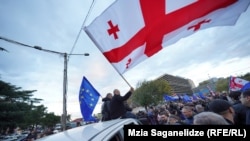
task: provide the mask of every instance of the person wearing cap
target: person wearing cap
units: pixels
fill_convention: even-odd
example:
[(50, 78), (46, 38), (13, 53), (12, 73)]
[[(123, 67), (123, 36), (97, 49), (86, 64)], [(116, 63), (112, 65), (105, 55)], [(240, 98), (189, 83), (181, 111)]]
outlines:
[(208, 106), (209, 110), (220, 115), (224, 117), (224, 119), (230, 124), (228, 125), (233, 125), (235, 124), (234, 120), (234, 116), (235, 112), (232, 106), (228, 101), (221, 99), (214, 99), (214, 100), (210, 102)]
[(193, 125), (229, 125), (229, 124), (225, 119), (224, 117), (214, 112), (209, 111), (206, 111), (199, 113), (194, 116)]
[(247, 89), (245, 90), (241, 93), (240, 100), (241, 101), (243, 105), (247, 107), (246, 116), (246, 125), (250, 125), (250, 89)]

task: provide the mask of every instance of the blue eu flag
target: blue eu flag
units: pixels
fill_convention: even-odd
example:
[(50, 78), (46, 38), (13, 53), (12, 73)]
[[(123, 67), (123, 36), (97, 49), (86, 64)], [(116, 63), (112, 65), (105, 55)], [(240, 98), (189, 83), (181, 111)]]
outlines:
[(95, 119), (96, 118), (92, 117), (92, 113), (98, 101), (100, 96), (99, 92), (95, 89), (87, 79), (86, 77), (83, 77), (82, 83), (80, 88), (79, 97), (80, 106), (82, 115), (84, 119), (84, 121), (95, 121)]

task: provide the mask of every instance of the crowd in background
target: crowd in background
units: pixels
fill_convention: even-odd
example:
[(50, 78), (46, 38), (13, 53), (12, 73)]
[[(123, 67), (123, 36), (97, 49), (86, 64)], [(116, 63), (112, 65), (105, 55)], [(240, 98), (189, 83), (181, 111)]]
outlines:
[[(138, 112), (132, 112), (133, 109), (127, 110), (130, 114), (134, 114), (135, 118), (139, 119), (143, 124), (148, 125), (250, 125), (250, 89), (243, 92), (237, 91), (216, 93), (208, 95), (202, 98), (193, 99), (192, 101), (183, 101), (180, 97), (178, 100), (170, 101), (166, 101), (162, 104), (158, 105), (153, 105), (149, 106), (146, 110), (141, 110)], [(116, 106), (115, 108), (123, 112), (115, 117), (116, 118), (129, 118), (124, 115), (126, 110), (125, 106), (120, 107)], [(124, 103), (134, 91), (130, 91), (122, 98), (119, 93), (120, 101), (120, 105), (124, 105)], [(112, 102), (113, 98), (110, 92), (111, 98), (107, 101)], [(114, 119), (114, 118), (110, 118), (106, 120)], [(102, 121), (106, 121), (103, 118)]]

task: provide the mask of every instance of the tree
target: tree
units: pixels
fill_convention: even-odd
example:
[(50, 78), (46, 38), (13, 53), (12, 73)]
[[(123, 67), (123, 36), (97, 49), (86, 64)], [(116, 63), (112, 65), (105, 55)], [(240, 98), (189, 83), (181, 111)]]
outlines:
[(60, 122), (61, 117), (60, 116), (56, 116), (53, 112), (49, 113), (45, 113), (41, 120), (42, 120), (42, 126), (51, 128), (54, 127), (57, 123), (61, 123)]
[(29, 101), (31, 96), (33, 96), (32, 93), (36, 90), (28, 91), (22, 91), (20, 87), (17, 87), (15, 86), (0, 80), (0, 125), (0, 129), (3, 130), (7, 129), (8, 128), (13, 129), (17, 126), (26, 126), (24, 121), (26, 121), (26, 115), (30, 109), (30, 106), (28, 102)]
[(132, 103), (137, 104), (137, 105), (145, 107), (146, 110), (148, 106), (152, 104), (156, 105), (164, 100), (163, 99), (164, 94), (169, 93), (171, 92), (171, 88), (169, 84), (164, 80), (159, 79), (157, 80), (151, 81), (147, 81), (139, 82), (137, 83), (137, 87), (133, 95), (132, 96)]
[[(222, 78), (218, 79), (218, 81), (216, 83), (216, 91), (220, 92), (224, 91), (228, 91), (229, 90), (229, 86), (230, 76), (226, 77), (228, 78)], [(246, 73), (246, 74), (239, 76), (235, 76), (238, 77), (245, 80), (250, 81), (250, 73)]]
[[(37, 90), (21, 90), (21, 88), (10, 84), (0, 80), (0, 130), (4, 132), (7, 128), (11, 129), (9, 133), (13, 132), (13, 129), (17, 127), (26, 128), (27, 128), (31, 125), (34, 126), (41, 125), (45, 125), (44, 121), (44, 117), (46, 117), (47, 113), (47, 108), (43, 105), (38, 105), (42, 99), (34, 98), (30, 98), (34, 95), (32, 93), (36, 91)], [(58, 123), (60, 120), (60, 116), (59, 119), (57, 117), (55, 122), (52, 123)], [(49, 116), (54, 119), (55, 115)]]
[(228, 91), (229, 89), (229, 77), (227, 78), (222, 78), (218, 79), (218, 81), (216, 83), (216, 91), (220, 92), (224, 91)]

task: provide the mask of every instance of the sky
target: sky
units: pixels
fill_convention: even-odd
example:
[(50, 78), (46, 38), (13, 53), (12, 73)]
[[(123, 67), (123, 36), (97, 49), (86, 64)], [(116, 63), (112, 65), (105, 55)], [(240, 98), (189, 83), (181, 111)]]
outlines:
[[(196, 86), (203, 81), (213, 77), (223, 77), (244, 75), (250, 71), (250, 31), (249, 27), (250, 23), (250, 8), (240, 16), (236, 24), (232, 26), (226, 26), (214, 27), (200, 31), (180, 40), (176, 43), (166, 47), (156, 54), (142, 62), (121, 76), (106, 59), (101, 52), (95, 45), (82, 28), (88, 25), (115, 0), (76, 0), (72, 1), (64, 0), (0, 0), (0, 36), (9, 39), (31, 46), (39, 46), (44, 49), (64, 53), (82, 54), (89, 53), (89, 56), (79, 55), (71, 55), (68, 59), (67, 76), (68, 74), (67, 89), (67, 112), (73, 119), (82, 117), (78, 100), (79, 90), (84, 75), (103, 97), (110, 92), (117, 88), (121, 91), (122, 96), (129, 90), (131, 86), (136, 87), (137, 82), (153, 80), (165, 74), (168, 74), (193, 80)], [(58, 54), (51, 53), (15, 44), (0, 40), (0, 47), (8, 51), (0, 51), (0, 80), (22, 88), (22, 90), (38, 90), (33, 93), (33, 98), (39, 98), (44, 100), (40, 103), (47, 107), (47, 112), (53, 112), (57, 115), (63, 114), (63, 85), (64, 57)], [(93, 112), (100, 113), (101, 102), (101, 97)]]

